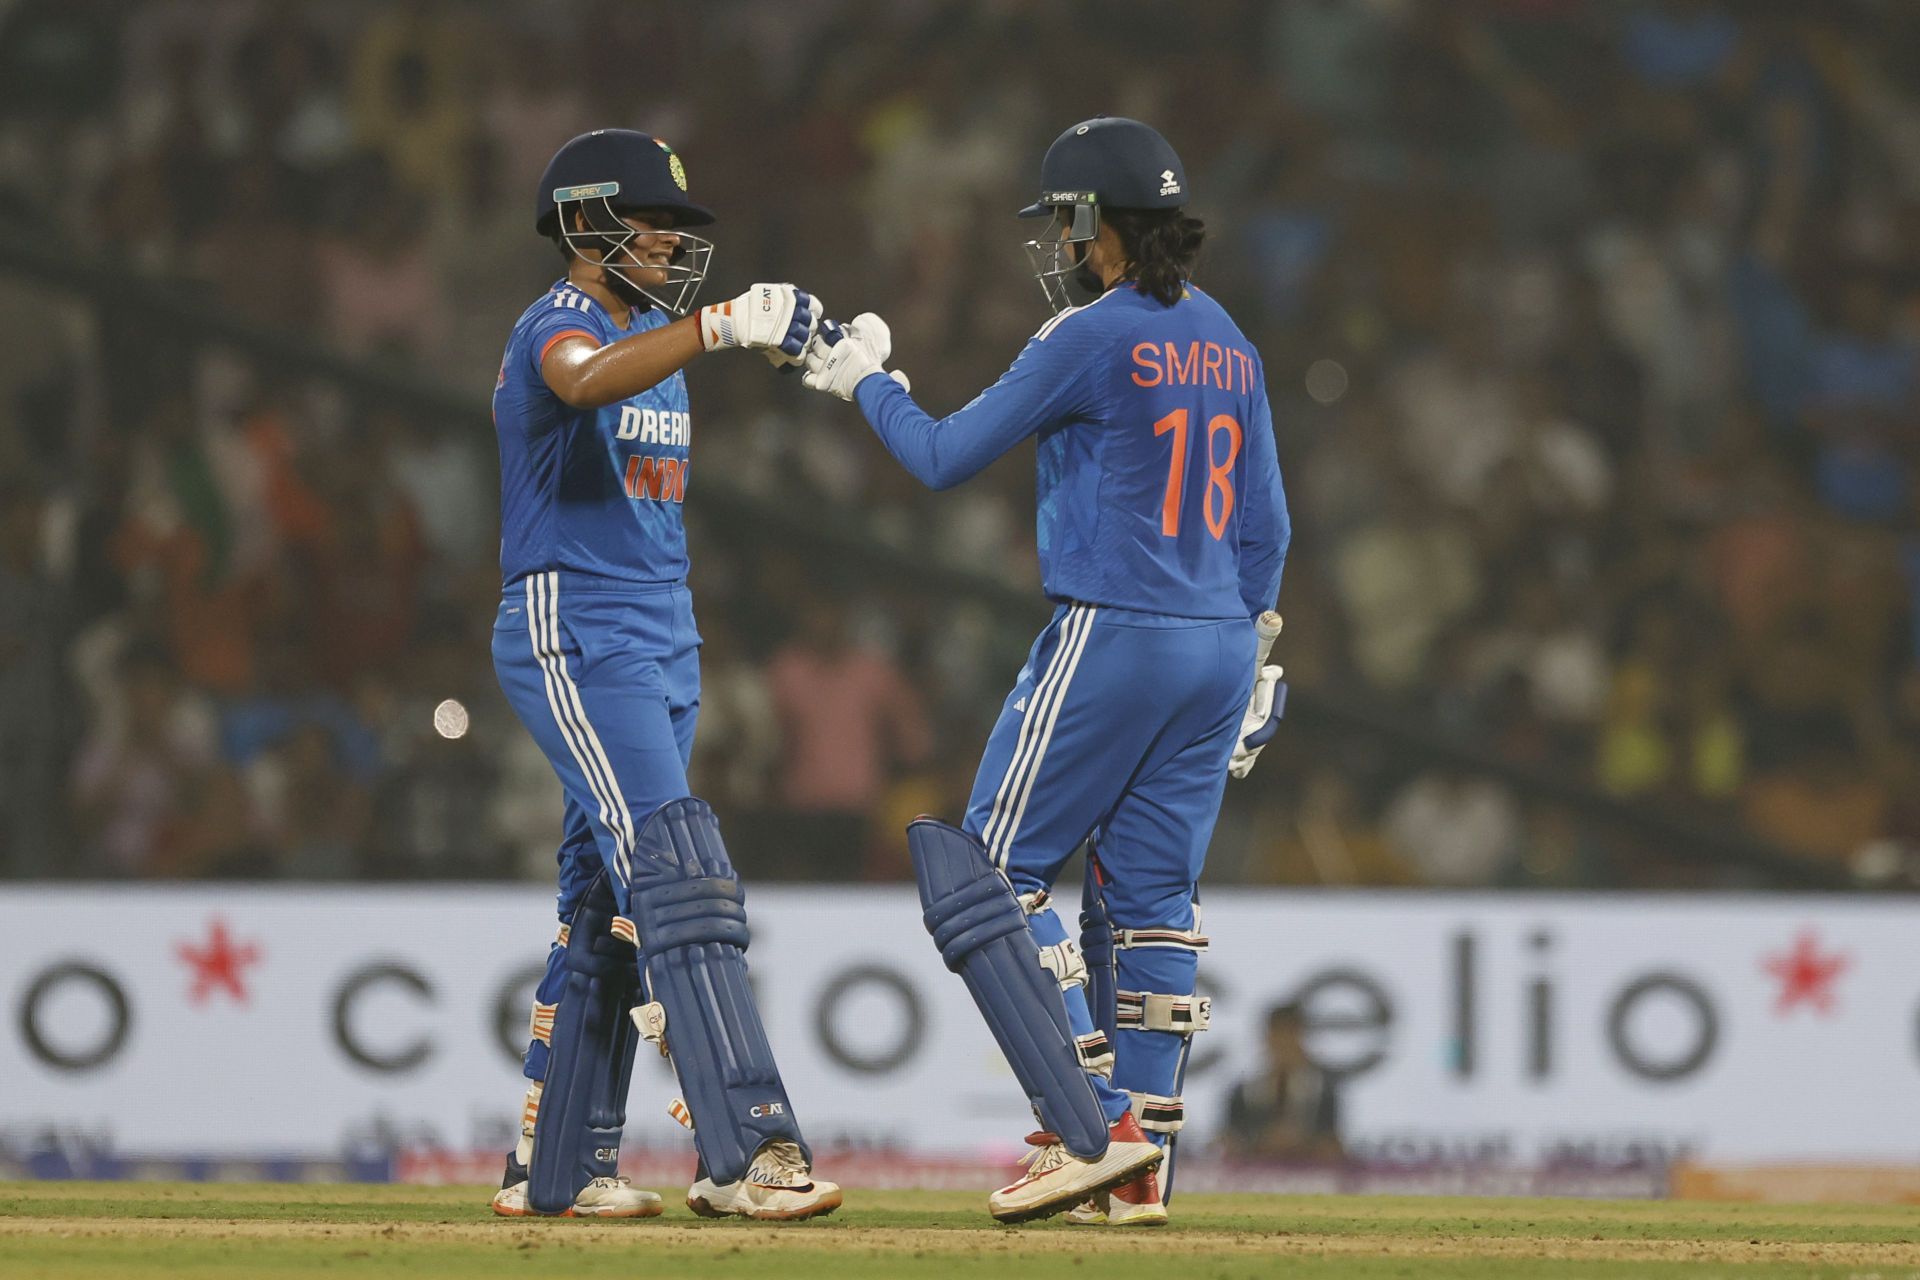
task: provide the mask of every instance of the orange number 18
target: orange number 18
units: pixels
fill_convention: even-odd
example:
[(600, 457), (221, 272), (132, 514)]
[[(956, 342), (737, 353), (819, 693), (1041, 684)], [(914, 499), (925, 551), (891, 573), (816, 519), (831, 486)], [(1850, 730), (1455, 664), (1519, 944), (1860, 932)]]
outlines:
[[(1232, 471), (1243, 442), (1241, 425), (1230, 415), (1218, 414), (1209, 421), (1207, 431), (1209, 478), (1203, 513), (1208, 530), (1217, 541), (1223, 538), (1235, 504)], [(1153, 424), (1156, 437), (1172, 432), (1173, 436), (1168, 478), (1162, 510), (1162, 535), (1168, 537), (1178, 536), (1183, 501), (1187, 451), (1188, 409), (1182, 408), (1170, 413)], [(1223, 431), (1228, 435), (1228, 448), (1224, 460), (1216, 459), (1215, 436)]]

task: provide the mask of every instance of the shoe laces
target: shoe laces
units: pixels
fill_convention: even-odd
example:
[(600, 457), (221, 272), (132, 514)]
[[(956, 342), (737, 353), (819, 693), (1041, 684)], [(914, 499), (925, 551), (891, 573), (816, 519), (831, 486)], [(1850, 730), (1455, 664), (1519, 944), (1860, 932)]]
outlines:
[(1068, 1159), (1068, 1151), (1056, 1134), (1045, 1131), (1038, 1131), (1027, 1136), (1026, 1141), (1031, 1148), (1019, 1161), (1027, 1166), (1026, 1179), (1036, 1178), (1064, 1165)]
[(811, 1183), (811, 1170), (797, 1143), (785, 1140), (775, 1140), (764, 1144), (756, 1154), (748, 1173), (748, 1180), (770, 1186), (799, 1187)]

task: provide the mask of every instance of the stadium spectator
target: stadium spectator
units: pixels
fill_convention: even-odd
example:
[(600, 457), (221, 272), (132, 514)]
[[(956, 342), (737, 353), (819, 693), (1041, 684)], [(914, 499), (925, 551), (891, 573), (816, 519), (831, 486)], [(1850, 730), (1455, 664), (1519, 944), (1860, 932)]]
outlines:
[[(1073, 37), (1080, 59), (1119, 87), (1114, 109), (1175, 121), (1213, 237), (1198, 280), (1234, 309), (1263, 353), (1297, 525), (1284, 599), (1288, 676), (1357, 716), (1297, 719), (1301, 773), (1230, 790), (1215, 864), (1253, 878), (1698, 884), (1749, 882), (1611, 821), (1606, 800), (1728, 826), (1832, 869), (1911, 836), (1915, 729), (1894, 713), (1920, 659), (1920, 178), (1919, 7), (1857, 0), (1788, 7), (1712, 1), (1457, 7), (1314, 0), (1231, 0), (1147, 60), (1136, 43), (1150, 0), (1120, 0), (1112, 23)], [(0, 305), (0, 485), (44, 493), (37, 569), (17, 517), (0, 611), (36, 637), (8, 671), (0, 738), (74, 781), (140, 763), (146, 807), (68, 805), (0, 858), (18, 875), (22, 842), (85, 847), (84, 866), (125, 875), (309, 865), (325, 840), (237, 805), (245, 838), (194, 824), (234, 763), (172, 767), (115, 723), (116, 654), (161, 645), (174, 701), (226, 722), (264, 700), (309, 706), (386, 689), (369, 730), (407, 744), (442, 696), (411, 657), (445, 617), (482, 618), (494, 570), (485, 421), (276, 360), (286, 350), (359, 353), (480, 402), (514, 309), (557, 263), (525, 226), (530, 183), (557, 136), (592, 125), (578, 83), (608, 84), (625, 118), (670, 136), (718, 211), (721, 277), (795, 279), (847, 311), (874, 308), (894, 320), (897, 357), (935, 407), (992, 376), (1043, 318), (1007, 212), (1032, 198), (1019, 164), (1051, 136), (1063, 20), (1051, 12), (844, 3), (838, 22), (874, 22), (915, 59), (889, 66), (841, 56), (831, 22), (771, 34), (742, 0), (714, 0), (718, 19), (636, 37), (609, 4), (527, 14), (499, 0), (460, 7), (211, 5), (155, 0), (110, 23), (93, 6), (19, 5), (0, 18), (0, 211), (8, 240), (61, 262)], [(715, 726), (740, 755), (702, 753), (702, 783), (764, 798), (734, 818), (818, 837), (788, 875), (900, 874), (855, 814), (959, 807), (969, 782), (947, 747), (977, 735), (1019, 657), (982, 604), (918, 582), (860, 587), (903, 621), (898, 659), (817, 649), (805, 597), (857, 607), (793, 531), (1004, 579), (1032, 577), (1030, 467), (999, 465), (953, 504), (919, 501), (866, 435), (830, 428), (779, 379), (740, 378), (700, 389), (699, 455), (724, 506), (690, 492)], [(482, 670), (465, 745), (391, 752), (378, 774), (348, 773), (372, 800), (359, 867), (454, 875), (552, 857), (512, 744), (483, 733), (499, 706)], [(496, 780), (470, 862), (415, 847), (407, 815), (450, 801), (448, 760)], [(1519, 777), (1461, 777), (1432, 737), (1591, 795), (1568, 809)], [(73, 724), (10, 709), (42, 699), (49, 663), (91, 690)], [(276, 337), (241, 355), (206, 311)], [(315, 742), (287, 765), (335, 789)], [(1400, 729), (1353, 751), (1355, 718)], [(554, 50), (586, 50), (591, 70), (559, 75)], [(1339, 789), (1317, 776), (1335, 749), (1348, 776)]]
[(1265, 1060), (1261, 1070), (1233, 1085), (1220, 1140), (1227, 1153), (1244, 1158), (1287, 1161), (1333, 1161), (1341, 1157), (1341, 1082), (1314, 1063), (1304, 1044), (1305, 1016), (1300, 1005), (1288, 1003), (1271, 1008), (1265, 1020), (1262, 1047)]
[(797, 638), (771, 658), (767, 680), (772, 710), (782, 733), (783, 755), (776, 793), (796, 855), (812, 861), (815, 873), (844, 880), (858, 876), (869, 840), (868, 824), (894, 767), (921, 764), (931, 746), (920, 698), (898, 668), (886, 656), (851, 642), (843, 608), (817, 600), (804, 609)]

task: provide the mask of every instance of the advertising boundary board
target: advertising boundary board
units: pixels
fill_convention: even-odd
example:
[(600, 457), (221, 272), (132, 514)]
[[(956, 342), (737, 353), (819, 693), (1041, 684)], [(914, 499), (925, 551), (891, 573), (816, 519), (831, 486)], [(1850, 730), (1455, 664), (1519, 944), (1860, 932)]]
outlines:
[[(1313, 1055), (1341, 1077), (1342, 1130), (1350, 1151), (1375, 1164), (1625, 1168), (1670, 1162), (1920, 1161), (1920, 901), (1826, 896), (1520, 895), (1234, 889), (1208, 897), (1201, 985), (1214, 999), (1214, 1027), (1195, 1043), (1186, 1140), (1202, 1147), (1218, 1136), (1233, 1081), (1260, 1070), (1264, 1011), (1282, 1000), (1303, 1004)], [(349, 1160), (394, 1149), (469, 1152), (504, 1148), (514, 1129), (530, 990), (553, 930), (550, 898), (535, 887), (20, 886), (0, 890), (1, 1159), (59, 1148), (140, 1157)], [(815, 1143), (908, 1155), (999, 1158), (1031, 1127), (1031, 1117), (959, 982), (941, 968), (907, 886), (751, 888), (753, 976), (796, 1110)], [(665, 1108), (677, 1091), (666, 1064), (647, 1056), (635, 1071), (628, 1142), (667, 1150), (685, 1139)]]

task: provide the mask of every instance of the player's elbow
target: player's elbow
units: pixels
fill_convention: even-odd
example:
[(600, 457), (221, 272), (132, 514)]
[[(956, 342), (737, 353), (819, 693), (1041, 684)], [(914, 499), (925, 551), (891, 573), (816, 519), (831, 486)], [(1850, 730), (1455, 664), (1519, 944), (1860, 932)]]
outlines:
[(932, 491), (943, 492), (956, 487), (970, 477), (970, 473), (950, 469), (934, 468), (923, 472), (919, 477), (924, 485)]
[(620, 397), (609, 393), (604, 387), (597, 386), (590, 376), (566, 375), (556, 378), (549, 378), (548, 385), (556, 397), (569, 407), (580, 410), (595, 410), (613, 402)]

